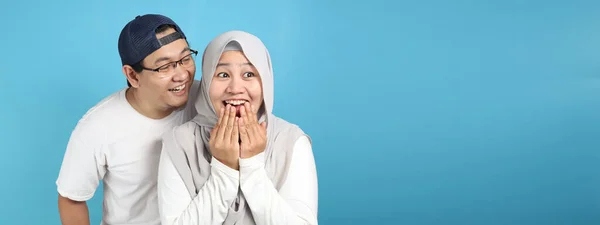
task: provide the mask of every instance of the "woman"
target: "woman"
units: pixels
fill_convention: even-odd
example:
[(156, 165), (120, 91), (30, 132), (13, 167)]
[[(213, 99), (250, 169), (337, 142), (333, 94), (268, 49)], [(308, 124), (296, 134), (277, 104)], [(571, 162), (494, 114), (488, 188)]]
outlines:
[(164, 135), (162, 152), (159, 166), (158, 187), (159, 208), (163, 225), (180, 224), (317, 224), (317, 176), (310, 138), (299, 127), (271, 114), (273, 107), (273, 76), (270, 57), (268, 51), (260, 39), (248, 33), (240, 31), (230, 31), (220, 35), (210, 42), (203, 55), (200, 93), (195, 104), (198, 114), (193, 120), (178, 127)]

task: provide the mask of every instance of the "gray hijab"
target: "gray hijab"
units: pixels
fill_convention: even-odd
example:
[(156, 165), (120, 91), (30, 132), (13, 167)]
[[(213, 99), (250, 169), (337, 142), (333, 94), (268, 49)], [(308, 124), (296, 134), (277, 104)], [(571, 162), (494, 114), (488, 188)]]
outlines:
[[(259, 122), (267, 121), (267, 145), (265, 151), (265, 170), (275, 189), (279, 190), (286, 179), (295, 141), (302, 136), (308, 137), (299, 127), (273, 115), (272, 113), (274, 96), (273, 73), (269, 52), (260, 39), (253, 35), (242, 31), (228, 31), (218, 36), (211, 41), (205, 50), (202, 60), (202, 76), (199, 94), (195, 104), (198, 114), (191, 121), (177, 127), (164, 135), (163, 141), (164, 149), (169, 155), (176, 169), (182, 178), (192, 199), (196, 198), (197, 194), (207, 180), (211, 169), (210, 164), (211, 156), (209, 148), (210, 131), (216, 122), (218, 118), (209, 96), (209, 89), (216, 66), (223, 52), (229, 50), (241, 50), (248, 59), (256, 68), (261, 78), (263, 91), (264, 101), (259, 111), (260, 117)], [(239, 224), (250, 225), (255, 224), (251, 210), (246, 202), (243, 192), (238, 188), (238, 196), (234, 202), (229, 208), (228, 214), (223, 224)]]

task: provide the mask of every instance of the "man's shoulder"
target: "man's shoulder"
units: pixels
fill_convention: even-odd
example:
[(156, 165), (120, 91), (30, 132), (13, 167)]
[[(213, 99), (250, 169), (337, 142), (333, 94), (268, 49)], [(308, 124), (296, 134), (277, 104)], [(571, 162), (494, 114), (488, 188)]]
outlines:
[(78, 121), (74, 131), (83, 136), (95, 136), (107, 132), (111, 125), (116, 125), (126, 109), (126, 101), (124, 98), (124, 91), (127, 89), (121, 89), (105, 97), (86, 111), (86, 112)]
[(118, 117), (118, 114), (127, 109), (126, 107), (127, 102), (124, 96), (125, 89), (121, 89), (107, 96), (101, 100), (93, 106), (81, 117), (80, 121), (93, 122), (97, 121), (102, 122), (107, 119), (113, 119)]

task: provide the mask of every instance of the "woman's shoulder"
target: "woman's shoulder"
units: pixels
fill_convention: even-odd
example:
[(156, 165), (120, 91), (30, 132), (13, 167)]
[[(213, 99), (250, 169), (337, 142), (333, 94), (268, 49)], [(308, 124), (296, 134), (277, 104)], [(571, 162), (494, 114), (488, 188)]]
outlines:
[(285, 134), (287, 140), (285, 141), (290, 141), (293, 143), (302, 138), (306, 138), (310, 140), (310, 136), (297, 124), (288, 121), (279, 117), (273, 116), (273, 121), (271, 121), (276, 128), (278, 129), (278, 133), (281, 134)]
[(196, 135), (196, 131), (199, 129), (199, 125), (193, 121), (189, 121), (182, 124), (175, 126), (163, 133), (163, 139), (171, 139), (179, 141), (180, 138), (188, 139), (184, 137), (190, 136), (191, 139), (192, 137)]
[(273, 123), (273, 125), (281, 130), (287, 131), (292, 130), (298, 131), (304, 133), (304, 132), (300, 127), (299, 125), (286, 120), (277, 116), (273, 115), (272, 117), (272, 121), (269, 122)]

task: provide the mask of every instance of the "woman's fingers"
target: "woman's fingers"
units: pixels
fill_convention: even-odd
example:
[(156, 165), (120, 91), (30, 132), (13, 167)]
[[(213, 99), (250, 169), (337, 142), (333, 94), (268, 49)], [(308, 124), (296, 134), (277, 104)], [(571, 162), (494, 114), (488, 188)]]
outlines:
[(217, 135), (220, 141), (226, 140), (225, 137), (226, 137), (225, 133), (227, 132), (229, 120), (231, 118), (229, 117), (231, 108), (230, 105), (226, 105), (223, 115), (223, 117), (221, 120), (219, 132), (218, 131)]
[(233, 125), (233, 128), (231, 137), (230, 142), (233, 145), (238, 144), (240, 139), (239, 118), (235, 117), (237, 118), (234, 119), (235, 121)]

